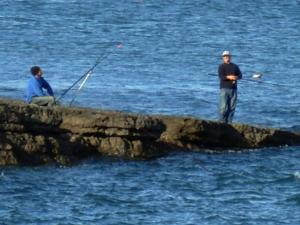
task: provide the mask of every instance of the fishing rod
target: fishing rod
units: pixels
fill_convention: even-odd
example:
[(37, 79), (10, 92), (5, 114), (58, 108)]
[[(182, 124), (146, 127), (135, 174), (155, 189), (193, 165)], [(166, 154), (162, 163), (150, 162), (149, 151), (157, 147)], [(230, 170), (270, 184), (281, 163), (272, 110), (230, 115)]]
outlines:
[[(84, 79), (84, 83), (83, 81), (81, 86), (80, 84), (80, 89), (77, 90), (81, 90), (88, 77), (89, 77), (97, 66), (106, 58), (113, 53), (116, 49), (111, 50), (113, 51), (108, 51), (106, 52), (101, 56), (96, 59), (96, 61), (92, 67), (88, 70), (81, 76), (68, 88), (57, 98), (57, 101), (61, 100), (71, 89), (83, 79)], [(122, 43), (118, 43), (120, 44), (117, 44), (117, 48), (121, 48), (123, 47)], [(71, 100), (74, 101), (74, 98)], [(110, 48), (109, 46), (108, 48)]]
[(89, 78), (92, 73), (92, 71), (91, 71), (88, 73), (87, 74), (83, 81), (80, 85), (78, 89), (77, 88), (77, 92), (73, 97), (69, 104), (70, 107), (73, 103), (75, 99), (79, 94), (80, 91), (86, 82), (88, 78)]
[(278, 87), (293, 88), (292, 86), (288, 85), (280, 84), (269, 82), (264, 81), (260, 80), (262, 79), (262, 74), (259, 74), (257, 73), (253, 75), (252, 78), (253, 79), (245, 78), (240, 79), (243, 80), (251, 82), (262, 83), (264, 84)]
[(77, 80), (75, 84), (74, 83), (70, 89), (69, 87), (69, 90), (76, 85), (79, 81), (83, 79), (83, 80), (69, 104), (69, 106), (72, 106), (73, 103), (77, 96), (78, 96), (84, 85), (88, 79), (92, 74), (94, 70), (101, 62), (115, 51), (118, 49), (122, 48), (124, 46), (120, 43), (116, 45), (116, 48), (115, 48), (111, 51), (105, 54), (101, 57), (98, 58), (98, 60), (96, 60), (96, 62), (93, 67), (88, 70), (79, 80)]
[[(245, 81), (259, 83), (275, 86), (279, 87), (292, 88), (293, 88), (293, 87), (289, 85), (279, 84), (275, 83), (267, 82), (261, 80), (263, 75), (260, 73), (255, 73), (252, 77), (252, 79), (248, 78), (244, 78), (244, 77), (240, 80), (242, 81), (244, 80)], [(212, 74), (210, 73), (207, 75), (216, 77), (219, 75), (215, 74)]]
[(61, 100), (70, 90), (86, 76), (97, 67), (104, 58), (108, 56), (108, 54), (106, 53), (104, 54), (98, 58), (93, 66), (81, 76), (68, 88), (57, 98), (57, 100)]

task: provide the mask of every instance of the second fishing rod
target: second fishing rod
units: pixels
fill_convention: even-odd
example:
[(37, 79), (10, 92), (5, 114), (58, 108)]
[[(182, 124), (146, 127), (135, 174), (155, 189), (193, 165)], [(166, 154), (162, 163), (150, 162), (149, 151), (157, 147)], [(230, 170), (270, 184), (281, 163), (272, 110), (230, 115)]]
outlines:
[[(256, 73), (254, 74), (253, 74), (251, 78), (249, 78), (243, 77), (243, 78), (239, 80), (241, 81), (252, 82), (266, 85), (288, 88), (297, 88), (295, 87), (290, 85), (280, 84), (269, 82), (263, 81), (262, 78), (263, 75), (260, 73)], [(219, 76), (218, 74), (208, 73), (209, 76), (217, 77)]]
[(80, 90), (81, 90), (88, 79), (94, 71), (97, 66), (104, 60), (114, 52), (118, 49), (122, 48), (124, 44), (120, 43), (116, 43), (118, 44), (108, 46), (107, 48), (109, 49), (113, 47), (116, 47), (111, 50), (112, 51), (107, 50), (103, 55), (98, 58), (97, 59), (93, 66), (88, 70), (81, 76), (68, 88), (57, 98), (57, 102), (58, 101), (64, 98), (68, 92), (74, 88), (81, 80), (82, 82), (77, 90), (76, 94), (73, 97), (69, 105), (71, 106), (73, 103), (75, 99), (79, 94)]

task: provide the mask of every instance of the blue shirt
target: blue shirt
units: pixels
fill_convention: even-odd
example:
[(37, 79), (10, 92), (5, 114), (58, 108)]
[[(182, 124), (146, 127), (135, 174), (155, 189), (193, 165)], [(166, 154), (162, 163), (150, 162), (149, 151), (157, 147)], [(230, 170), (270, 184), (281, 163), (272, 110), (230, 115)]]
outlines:
[(27, 86), (26, 95), (26, 101), (27, 103), (31, 103), (33, 97), (35, 97), (46, 96), (46, 95), (43, 90), (43, 88), (47, 90), (48, 95), (53, 96), (53, 91), (50, 85), (49, 84), (43, 77), (37, 78), (34, 76), (32, 76), (29, 81)]

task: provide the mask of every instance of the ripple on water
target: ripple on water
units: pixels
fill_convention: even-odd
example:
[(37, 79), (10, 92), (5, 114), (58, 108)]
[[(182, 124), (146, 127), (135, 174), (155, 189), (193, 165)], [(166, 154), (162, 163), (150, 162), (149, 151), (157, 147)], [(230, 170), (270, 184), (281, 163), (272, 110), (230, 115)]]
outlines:
[[(218, 79), (207, 74), (215, 73), (221, 60), (220, 53), (226, 49), (231, 50), (245, 77), (250, 78), (256, 72), (262, 72), (264, 83), (240, 81), (238, 107), (235, 117), (236, 121), (299, 130), (299, 76), (300, 72), (299, 55), (300, 18), (299, 1), (237, 1), (195, 1), (121, 1), (117, 4), (113, 1), (46, 0), (42, 1), (0, 1), (1, 19), (0, 65), (2, 70), (0, 92), (1, 96), (24, 99), (24, 89), (29, 76), (30, 65), (41, 65), (44, 69), (44, 75), (52, 85), (56, 94), (61, 93), (92, 65), (94, 60), (105, 53), (115, 42), (122, 41), (125, 47), (112, 54), (99, 65), (76, 100), (76, 104), (91, 107), (148, 113), (159, 113), (177, 115), (189, 115), (211, 119), (218, 119)], [(299, 224), (299, 175), (300, 155), (298, 146), (240, 152), (236, 155), (229, 152), (219, 154), (197, 153), (178, 153), (147, 162), (132, 162), (111, 159), (93, 160), (71, 167), (1, 168), (0, 179), (0, 224), (179, 224)], [(291, 86), (286, 88), (266, 83), (277, 83)], [(72, 97), (71, 92), (65, 102)]]

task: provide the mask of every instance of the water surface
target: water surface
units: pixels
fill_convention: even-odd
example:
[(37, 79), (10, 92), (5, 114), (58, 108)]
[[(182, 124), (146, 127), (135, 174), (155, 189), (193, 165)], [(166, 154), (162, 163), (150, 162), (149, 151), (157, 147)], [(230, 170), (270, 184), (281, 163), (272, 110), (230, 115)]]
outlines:
[[(39, 1), (16, 0), (0, 2), (0, 28), (2, 32), (0, 39), (0, 66), (2, 73), (2, 81), (0, 85), (0, 95), (12, 98), (24, 99), (24, 92), (31, 65), (40, 65), (44, 70), (44, 75), (58, 95), (90, 68), (98, 57), (114, 49), (116, 43), (122, 42), (125, 47), (116, 50), (98, 66), (81, 93), (76, 99), (75, 104), (80, 106), (152, 114), (189, 115), (213, 120), (217, 119), (218, 97), (218, 79), (208, 74), (216, 74), (222, 50), (230, 50), (234, 54), (233, 61), (239, 65), (245, 77), (249, 79), (256, 72), (263, 73), (263, 83), (241, 81), (239, 87), (239, 102), (235, 118), (237, 122), (300, 130), (299, 85), (300, 57), (300, 2), (295, 0), (285, 1), (245, 1), (205, 0), (177, 1), (131, 0), (109, 1), (49, 0)], [(132, 162), (109, 159), (87, 161), (73, 167), (63, 168), (54, 166), (31, 168), (1, 168), (0, 173), (0, 224), (300, 224), (299, 212), (300, 196), (299, 164), (300, 155), (298, 147), (283, 147), (272, 149), (234, 154), (179, 153), (148, 162)], [(64, 103), (68, 104), (75, 91), (64, 98)]]

